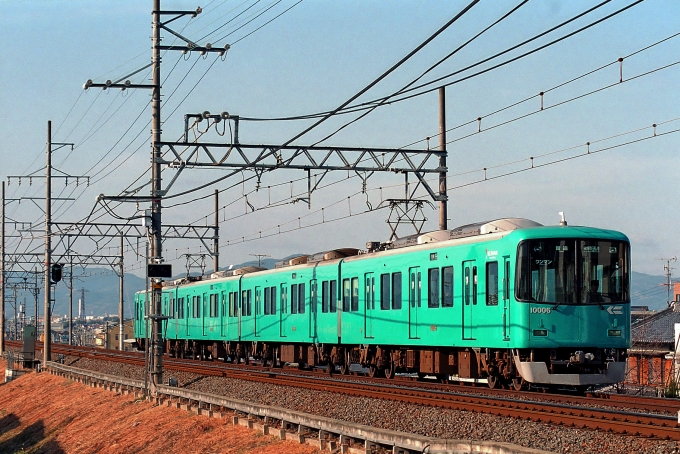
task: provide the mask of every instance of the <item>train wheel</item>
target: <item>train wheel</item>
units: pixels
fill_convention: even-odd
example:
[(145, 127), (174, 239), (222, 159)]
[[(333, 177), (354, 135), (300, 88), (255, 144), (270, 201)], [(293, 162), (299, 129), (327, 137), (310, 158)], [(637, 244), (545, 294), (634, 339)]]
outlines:
[(330, 360), (327, 366), (326, 371), (329, 376), (332, 376), (335, 371), (335, 363), (334, 365)]
[(393, 379), (395, 376), (395, 366), (393, 362), (390, 362), (388, 366), (383, 369), (384, 376), (388, 379)]
[(512, 386), (514, 390), (519, 391), (520, 391), (526, 388), (526, 383), (524, 379), (522, 378), (513, 378), (512, 381)]
[(339, 366), (340, 370), (340, 373), (343, 375), (348, 375), (349, 373), (349, 364), (346, 362), (345, 362)]
[(495, 389), (500, 387), (500, 381), (499, 377), (494, 375), (490, 375), (487, 379), (488, 388)]
[(382, 370), (373, 365), (370, 365), (368, 369), (368, 376), (371, 378), (376, 378), (380, 377)]

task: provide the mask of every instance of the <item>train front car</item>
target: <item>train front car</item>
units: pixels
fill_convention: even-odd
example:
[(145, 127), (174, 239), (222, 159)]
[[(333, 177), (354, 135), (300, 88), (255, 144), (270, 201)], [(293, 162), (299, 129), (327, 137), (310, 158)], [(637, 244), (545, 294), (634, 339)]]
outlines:
[(626, 368), (626, 349), (630, 347), (630, 248), (628, 238), (619, 232), (585, 227), (571, 227), (561, 226), (523, 230), (518, 245), (514, 295), (520, 329), (514, 334), (512, 354), (516, 368), (525, 381), (536, 384), (573, 386), (577, 388), (623, 382)]

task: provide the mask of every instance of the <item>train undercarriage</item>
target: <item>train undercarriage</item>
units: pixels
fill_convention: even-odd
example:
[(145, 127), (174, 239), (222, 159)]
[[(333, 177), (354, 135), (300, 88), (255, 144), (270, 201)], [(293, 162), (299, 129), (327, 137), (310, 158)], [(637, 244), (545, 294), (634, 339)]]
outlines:
[[(293, 364), (300, 368), (325, 368), (330, 373), (348, 374), (352, 365), (371, 377), (394, 378), (397, 373), (416, 374), (421, 378), (428, 377), (442, 382), (485, 383), (491, 388), (509, 387), (518, 390), (526, 389), (530, 386), (547, 387), (565, 386), (583, 390), (590, 386), (612, 384), (623, 381), (625, 370), (625, 350), (594, 348), (578, 350), (565, 348), (550, 349), (458, 348), (423, 348), (367, 345), (290, 344), (255, 342), (217, 341), (165, 340), (164, 353), (172, 357), (211, 361), (222, 361), (248, 364), (252, 361), (270, 367), (282, 367), (286, 364)], [(145, 340), (139, 339), (139, 344), (143, 349)]]

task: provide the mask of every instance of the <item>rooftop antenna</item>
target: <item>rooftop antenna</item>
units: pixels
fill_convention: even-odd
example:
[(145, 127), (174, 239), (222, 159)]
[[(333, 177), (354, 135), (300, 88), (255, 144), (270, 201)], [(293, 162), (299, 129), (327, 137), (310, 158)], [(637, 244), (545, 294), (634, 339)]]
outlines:
[(561, 226), (566, 226), (567, 224), (567, 222), (565, 218), (564, 212), (559, 212), (558, 214), (560, 215), (561, 219), (560, 223), (558, 224)]

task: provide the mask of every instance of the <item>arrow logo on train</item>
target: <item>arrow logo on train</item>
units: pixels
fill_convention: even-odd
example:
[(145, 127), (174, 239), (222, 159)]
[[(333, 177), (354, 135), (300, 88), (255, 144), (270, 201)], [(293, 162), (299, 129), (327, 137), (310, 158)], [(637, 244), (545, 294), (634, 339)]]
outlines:
[(609, 306), (607, 310), (607, 312), (611, 315), (621, 315), (622, 313), (622, 306)]

